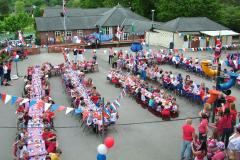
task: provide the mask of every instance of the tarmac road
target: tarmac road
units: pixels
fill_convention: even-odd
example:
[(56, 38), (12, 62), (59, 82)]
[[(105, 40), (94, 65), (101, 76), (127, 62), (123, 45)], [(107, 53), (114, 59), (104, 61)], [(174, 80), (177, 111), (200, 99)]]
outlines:
[[(175, 160), (180, 159), (181, 142), (181, 127), (185, 121), (169, 121), (154, 123), (140, 123), (142, 122), (152, 122), (161, 120), (161, 118), (156, 117), (146, 110), (141, 108), (133, 99), (127, 96), (121, 100), (120, 117), (116, 125), (109, 128), (108, 135), (111, 135), (115, 137), (115, 146), (110, 150), (106, 158), (110, 160)], [(80, 123), (78, 119), (62, 112), (57, 114), (55, 121), (59, 145), (63, 152), (62, 159), (67, 160), (76, 160), (80, 159), (87, 160), (95, 160), (97, 153), (96, 148), (102, 141), (102, 136), (96, 136), (92, 131), (87, 129), (83, 133), (83, 128), (80, 128)], [(8, 128), (3, 128), (3, 126), (8, 126), (15, 127), (16, 125), (15, 107), (8, 105), (10, 104), (4, 105), (0, 101), (0, 116), (2, 120), (0, 122), (0, 136), (1, 140), (0, 147), (0, 160), (6, 160), (11, 159), (11, 147), (15, 137), (16, 129)], [(107, 62), (108, 56), (104, 53), (104, 49), (102, 49), (97, 51), (99, 67), (99, 72), (88, 74), (89, 77), (92, 77), (94, 84), (105, 99), (112, 101), (119, 95), (121, 90), (108, 83), (106, 76), (110, 68)], [(27, 67), (36, 64), (41, 64), (47, 61), (56, 64), (63, 62), (63, 58), (62, 54), (52, 54), (42, 53), (42, 54), (31, 56), (26, 60), (19, 62), (19, 74), (22, 75), (26, 74)], [(70, 105), (69, 100), (66, 94), (60, 77), (54, 77), (50, 79), (51, 89), (51, 94), (56, 103), (66, 106)], [(180, 106), (180, 114), (179, 118), (193, 117), (197, 116), (201, 107), (191, 102), (184, 98), (177, 97), (177, 102)], [(14, 85), (10, 87), (0, 87), (1, 92), (5, 91), (7, 93), (14, 95), (21, 96), (23, 89), (23, 78), (12, 82)], [(164, 65), (163, 69), (171, 70), (175, 73), (182, 73), (182, 75), (190, 74), (193, 80), (205, 82), (207, 86), (212, 86), (214, 83), (206, 79), (187, 73), (183, 70), (178, 70), (171, 66)], [(239, 89), (233, 88), (232, 92), (235, 96), (239, 93)], [(206, 57), (211, 58), (210, 54), (206, 53), (199, 55), (203, 58)], [(91, 50), (89, 50), (85, 53), (86, 57), (91, 57)], [(199, 120), (193, 120), (195, 126), (197, 126)], [(199, 56), (196, 52), (190, 55)], [(238, 99), (237, 106), (239, 110), (239, 97)], [(138, 123), (140, 124), (130, 124), (132, 123)], [(13, 74), (16, 73), (14, 69)]]

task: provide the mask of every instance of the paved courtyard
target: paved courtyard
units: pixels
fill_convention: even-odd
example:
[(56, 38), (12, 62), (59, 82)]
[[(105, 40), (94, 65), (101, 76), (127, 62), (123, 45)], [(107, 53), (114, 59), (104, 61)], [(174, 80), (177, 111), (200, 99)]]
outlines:
[[(159, 121), (162, 119), (153, 115), (148, 111), (143, 109), (132, 99), (127, 96), (121, 101), (120, 113), (120, 117), (116, 125), (109, 128), (108, 136), (109, 135), (115, 136), (115, 145), (109, 152), (106, 159), (113, 160), (176, 160), (180, 158), (181, 142), (181, 125), (186, 122), (181, 120), (177, 121), (172, 121), (156, 122), (153, 121)], [(70, 115), (65, 115), (64, 111), (57, 114), (54, 122), (56, 127), (59, 145), (63, 152), (62, 159), (67, 160), (78, 160), (76, 159), (92, 160), (96, 159), (97, 152), (96, 147), (102, 142), (102, 138), (87, 130), (83, 133), (83, 128), (80, 127), (80, 123), (78, 119)], [(15, 108), (9, 104), (5, 105), (0, 102), (0, 115), (1, 119), (0, 124), (0, 137), (1, 141), (0, 146), (0, 160), (7, 160), (12, 158), (12, 145), (13, 144), (16, 132), (16, 123)], [(106, 76), (111, 66), (107, 63), (108, 55), (104, 53), (104, 49), (97, 50), (97, 54), (99, 66), (99, 72), (86, 75), (91, 77), (97, 89), (106, 100), (113, 100), (120, 94), (120, 89), (116, 88), (106, 80)], [(26, 60), (19, 62), (18, 66), (20, 75), (26, 75), (27, 67), (32, 65), (41, 64), (45, 62), (49, 62), (55, 65), (63, 62), (64, 60), (62, 54), (54, 54), (42, 53), (38, 55), (31, 56)], [(70, 102), (66, 94), (60, 77), (54, 77), (50, 79), (51, 89), (51, 94), (55, 102), (64, 106), (69, 106)], [(177, 97), (177, 102), (180, 106), (180, 114), (179, 118), (193, 117), (197, 116), (199, 111), (202, 107), (191, 102), (184, 98)], [(13, 95), (21, 96), (23, 89), (23, 78), (13, 81), (13, 86), (7, 87), (0, 87), (0, 91)], [(206, 86), (210, 87), (214, 85), (214, 82), (189, 73), (181, 69), (176, 69), (171, 66), (165, 65), (161, 67), (165, 70), (172, 70), (175, 74), (180, 72), (184, 76), (187, 74), (191, 75), (191, 78), (199, 83), (205, 82)], [(195, 53), (187, 53), (186, 55), (190, 55), (195, 57), (211, 59), (211, 54), (207, 53)], [(240, 90), (234, 87), (231, 94), (237, 96)], [(92, 55), (92, 50), (87, 50), (85, 56), (89, 59)], [(237, 99), (237, 106), (239, 111), (239, 108), (240, 97), (238, 95)], [(193, 121), (195, 126), (197, 126), (199, 119)], [(12, 74), (15, 74), (15, 67)], [(145, 123), (144, 122), (155, 122), (154, 123)]]

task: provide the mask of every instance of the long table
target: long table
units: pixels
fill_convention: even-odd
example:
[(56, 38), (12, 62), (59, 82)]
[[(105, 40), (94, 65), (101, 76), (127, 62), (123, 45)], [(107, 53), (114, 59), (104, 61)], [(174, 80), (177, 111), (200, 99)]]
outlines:
[(47, 152), (45, 145), (45, 143), (42, 137), (42, 135), (44, 127), (43, 119), (42, 119), (44, 112), (44, 103), (41, 103), (41, 98), (45, 96), (44, 90), (42, 89), (41, 78), (42, 73), (40, 67), (41, 66), (37, 66), (33, 68), (32, 81), (32, 91), (30, 95), (31, 100), (36, 100), (37, 102), (36, 104), (30, 107), (29, 106), (29, 111), (28, 113), (31, 118), (32, 116), (32, 120), (30, 120), (29, 119), (27, 128), (28, 132), (28, 136), (27, 147), (29, 154), (30, 160), (45, 160)]

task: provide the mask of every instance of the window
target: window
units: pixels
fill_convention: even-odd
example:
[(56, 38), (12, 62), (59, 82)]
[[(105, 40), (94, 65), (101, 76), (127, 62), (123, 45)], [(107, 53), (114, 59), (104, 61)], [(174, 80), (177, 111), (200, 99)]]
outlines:
[(77, 36), (81, 37), (85, 36), (83, 34), (83, 30), (77, 30)]
[(123, 33), (123, 40), (128, 40), (128, 38), (129, 34), (127, 33)]
[(72, 31), (67, 31), (66, 34), (67, 37), (72, 37)]
[(59, 31), (55, 31), (55, 37), (57, 37), (61, 36), (61, 32)]
[(112, 35), (112, 27), (104, 27), (103, 30), (103, 34), (110, 35)]

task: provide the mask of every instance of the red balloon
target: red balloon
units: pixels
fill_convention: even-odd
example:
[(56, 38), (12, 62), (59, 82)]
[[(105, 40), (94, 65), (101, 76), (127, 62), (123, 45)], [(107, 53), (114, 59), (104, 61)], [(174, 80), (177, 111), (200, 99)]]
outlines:
[(16, 52), (13, 52), (13, 53), (14, 58), (17, 54)]
[(105, 137), (104, 144), (108, 147), (106, 148), (110, 148), (113, 147), (114, 143), (114, 138), (112, 137), (107, 137), (106, 139)]

